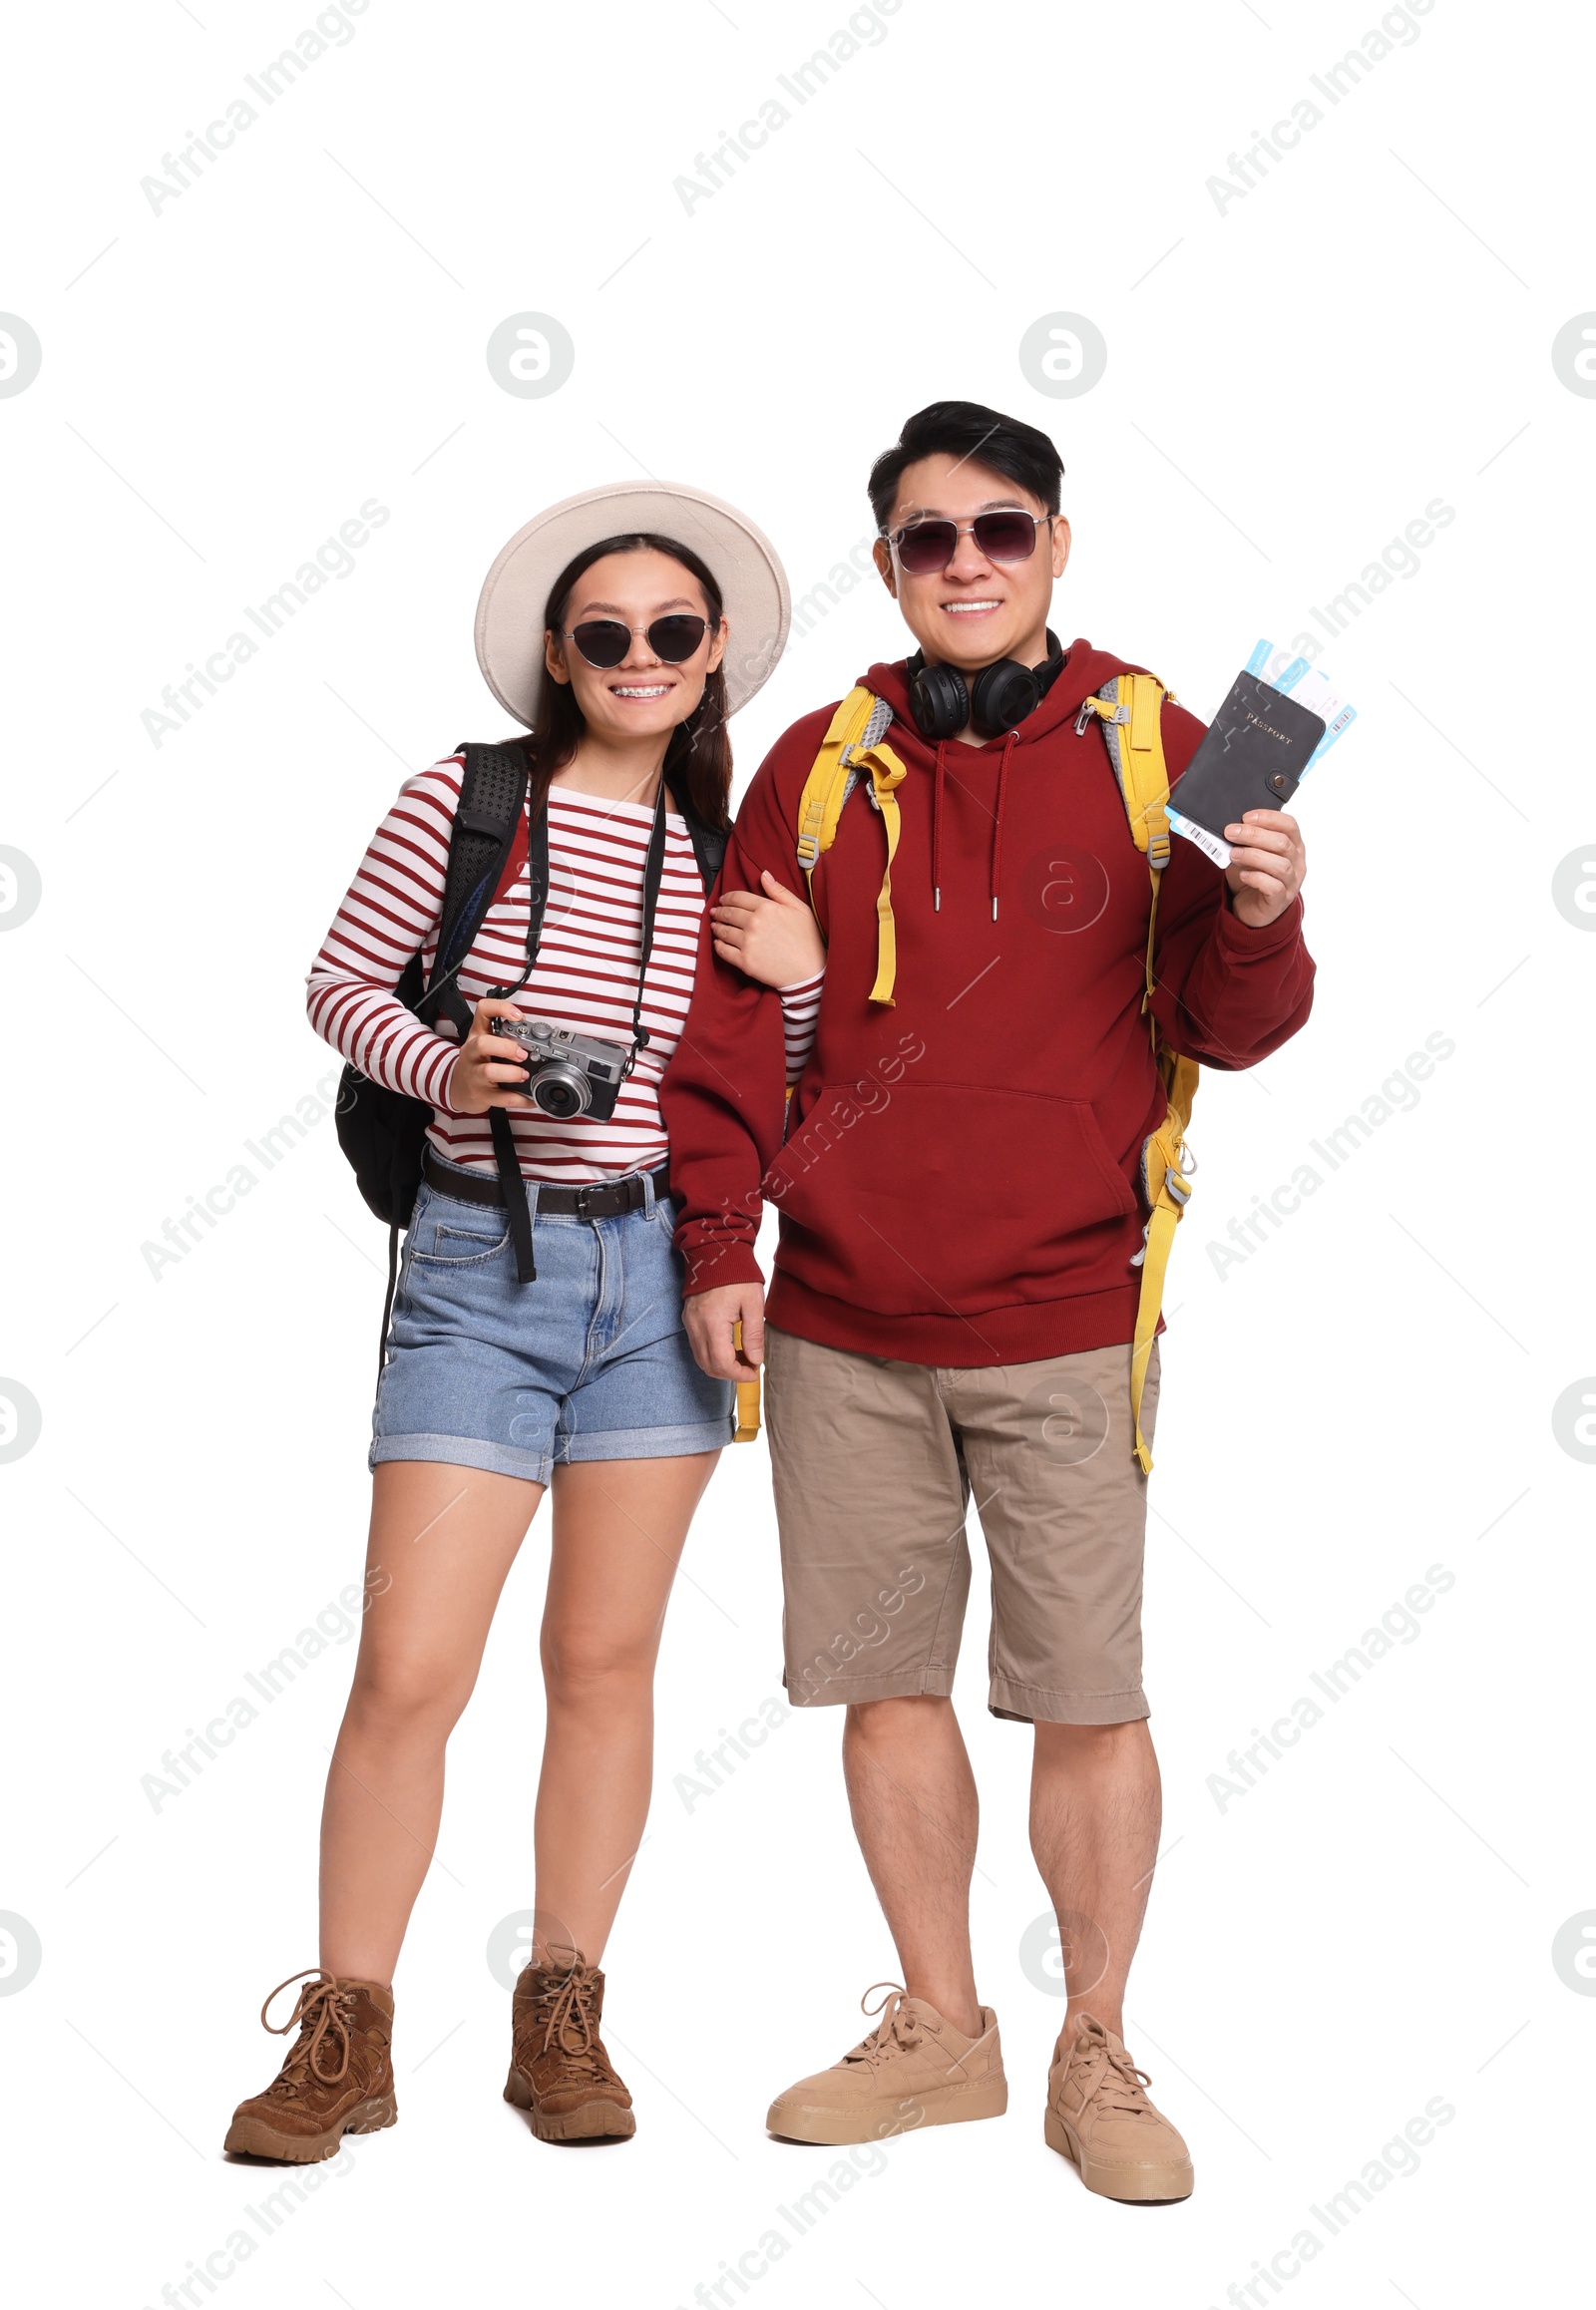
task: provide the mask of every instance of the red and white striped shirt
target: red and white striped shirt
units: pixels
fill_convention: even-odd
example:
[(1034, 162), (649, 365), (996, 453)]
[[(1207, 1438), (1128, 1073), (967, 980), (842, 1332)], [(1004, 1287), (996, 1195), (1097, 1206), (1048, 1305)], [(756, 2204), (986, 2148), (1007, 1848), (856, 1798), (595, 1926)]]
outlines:
[[(447, 1102), (457, 1043), (416, 1018), (392, 991), (416, 951), (430, 973), (436, 948), (451, 836), (464, 767), (455, 757), (409, 779), (372, 841), (308, 975), (307, 1008), (314, 1029), (367, 1077), (433, 1106), (429, 1142), (446, 1160), (492, 1172), (496, 1163), (488, 1116), (457, 1114)], [(523, 1012), (629, 1048), (640, 952), (642, 892), (653, 810), (554, 786), (549, 795), (550, 889), (536, 967), (514, 999)], [(531, 1107), (508, 1110), (523, 1176), (550, 1182), (592, 1182), (656, 1168), (667, 1159), (667, 1143), (657, 1087), (680, 1035), (691, 994), (705, 894), (685, 820), (667, 812), (665, 856), (641, 1012), (650, 1038), (618, 1093), (613, 1118), (560, 1120)], [(525, 966), (529, 909), (525, 817), (504, 874), (456, 982), (471, 1007), (495, 985), (513, 985)], [(805, 1008), (817, 1007), (818, 983), (791, 990)]]
[(823, 963), (821, 970), (810, 977), (782, 987), (779, 991), (782, 1005), (787, 1083), (790, 1087), (796, 1084), (804, 1072), (814, 1042), (825, 975)]

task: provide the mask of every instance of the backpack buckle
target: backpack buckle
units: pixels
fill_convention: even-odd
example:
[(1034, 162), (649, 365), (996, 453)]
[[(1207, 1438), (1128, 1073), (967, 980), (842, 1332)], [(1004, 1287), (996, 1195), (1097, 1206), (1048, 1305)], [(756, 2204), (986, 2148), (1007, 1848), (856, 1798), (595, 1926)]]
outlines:
[(1130, 721), (1130, 704), (1128, 700), (1111, 704), (1096, 695), (1083, 699), (1075, 720), (1075, 734), (1083, 735), (1092, 716), (1096, 713), (1103, 721), (1121, 725)]

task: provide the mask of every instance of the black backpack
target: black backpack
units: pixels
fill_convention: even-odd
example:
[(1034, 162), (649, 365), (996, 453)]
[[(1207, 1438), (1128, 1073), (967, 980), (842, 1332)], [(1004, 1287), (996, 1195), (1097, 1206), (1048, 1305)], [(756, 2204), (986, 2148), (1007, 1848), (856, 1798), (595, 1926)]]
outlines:
[[(429, 1025), (441, 1012), (466, 1034), (474, 1013), (455, 983), (494, 896), (526, 803), (533, 741), (524, 736), (498, 745), (466, 743), (456, 749), (465, 766), (452, 833), (434, 965), (424, 979), (420, 950), (410, 958), (394, 989), (398, 999)], [(429, 1103), (392, 1090), (346, 1064), (341, 1075), (335, 1118), (338, 1138), (367, 1206), (390, 1230), (388, 1295), (382, 1324), (385, 1342), (396, 1277), (399, 1233), (409, 1225), (421, 1179), (425, 1139), (433, 1111)], [(683, 811), (707, 897), (720, 870), (728, 837)], [(502, 1167), (514, 1150), (506, 1110), (495, 1108), (489, 1115)], [(547, 877), (535, 877), (528, 954), (535, 951), (547, 897)]]

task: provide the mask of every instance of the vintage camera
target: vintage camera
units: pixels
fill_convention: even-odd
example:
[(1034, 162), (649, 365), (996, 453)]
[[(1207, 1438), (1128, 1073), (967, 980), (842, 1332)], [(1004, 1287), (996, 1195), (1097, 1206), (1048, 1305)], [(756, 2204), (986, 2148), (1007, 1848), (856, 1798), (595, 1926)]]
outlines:
[(494, 1021), (494, 1032), (520, 1043), (528, 1054), (529, 1076), (524, 1092), (547, 1115), (564, 1120), (587, 1114), (599, 1121), (611, 1118), (630, 1054), (624, 1046), (583, 1035), (544, 1020), (501, 1017)]

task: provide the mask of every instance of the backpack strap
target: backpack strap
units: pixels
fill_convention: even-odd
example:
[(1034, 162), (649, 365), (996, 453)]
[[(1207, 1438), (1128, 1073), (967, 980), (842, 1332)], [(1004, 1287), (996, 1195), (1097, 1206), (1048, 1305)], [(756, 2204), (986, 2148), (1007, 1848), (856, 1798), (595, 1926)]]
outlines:
[(896, 970), (896, 933), (891, 901), (891, 871), (902, 828), (896, 790), (908, 773), (899, 757), (882, 742), (893, 718), (891, 706), (860, 685), (839, 704), (807, 778), (799, 804), (796, 853), (814, 907), (813, 874), (819, 859), (832, 845), (844, 803), (864, 775), (870, 776), (872, 801), (882, 818), (887, 840), (887, 865), (878, 899), (878, 969), (869, 1000), (893, 1007)]
[[(760, 1433), (762, 1379), (757, 1370), (753, 1380), (737, 1382), (735, 1388), (735, 1413), (732, 1436), (733, 1443), (753, 1442)], [(743, 1343), (742, 1324), (739, 1318), (733, 1327), (733, 1345), (737, 1353), (741, 1355)]]
[(685, 820), (706, 897), (713, 888), (720, 873), (729, 839), (729, 828), (712, 829), (683, 806), (678, 794), (677, 807)]
[(1141, 1157), (1142, 1187), (1150, 1211), (1142, 1249), (1133, 1263), (1141, 1267), (1141, 1286), (1133, 1342), (1131, 1388), (1135, 1456), (1144, 1473), (1152, 1468), (1151, 1454), (1141, 1430), (1140, 1413), (1148, 1363), (1160, 1316), (1163, 1287), (1175, 1231), (1190, 1195), (1189, 1173), (1196, 1168), (1183, 1141), (1200, 1072), (1197, 1062), (1161, 1046), (1152, 1007), (1157, 910), (1161, 879), (1172, 849), (1168, 820), (1169, 784), (1161, 731), (1161, 704), (1173, 695), (1151, 674), (1127, 671), (1103, 684), (1099, 693), (1083, 700), (1075, 724), (1080, 734), (1094, 714), (1100, 718), (1132, 838), (1148, 861), (1152, 892), (1144, 966), (1143, 1013), (1147, 1018), (1154, 1060), (1166, 1090), (1164, 1121), (1144, 1142)]
[(1159, 1320), (1166, 1272), (1175, 1231), (1191, 1193), (1189, 1175), (1197, 1166), (1183, 1142), (1200, 1073), (1198, 1062), (1167, 1050), (1160, 1054), (1160, 1070), (1167, 1091), (1164, 1123), (1143, 1142), (1142, 1175), (1150, 1211), (1142, 1250), (1133, 1264), (1141, 1265), (1142, 1278), (1133, 1343), (1131, 1385), (1135, 1455), (1144, 1473), (1151, 1472), (1152, 1458), (1140, 1426), (1140, 1412), (1148, 1362)]
[(1083, 700), (1075, 721), (1078, 734), (1094, 713), (1103, 721), (1110, 758), (1136, 848), (1146, 854), (1155, 878), (1169, 862), (1171, 840), (1167, 817), (1169, 786), (1161, 735), (1161, 708), (1165, 696), (1173, 697), (1153, 675), (1131, 671), (1112, 677), (1097, 694)]
[[(458, 971), (469, 954), (510, 855), (525, 805), (530, 768), (530, 740), (524, 738), (497, 745), (464, 742), (456, 749), (463, 761), (462, 787), (454, 821), (433, 969), (416, 1011), (429, 1021), (442, 1011), (465, 1037), (474, 1014), (457, 987)], [(507, 1110), (491, 1107), (488, 1118), (521, 1283), (536, 1282), (531, 1214)], [(529, 832), (530, 925), (529, 957), (535, 956), (548, 895), (547, 836), (539, 852)]]
[(478, 933), (511, 850), (525, 803), (530, 767), (530, 739), (519, 739), (497, 745), (462, 743), (456, 750), (463, 760), (462, 785), (452, 830), (439, 930), (432, 971), (416, 1012), (431, 1019), (441, 1009), (457, 1024), (469, 1024), (471, 1014), (454, 982)]

